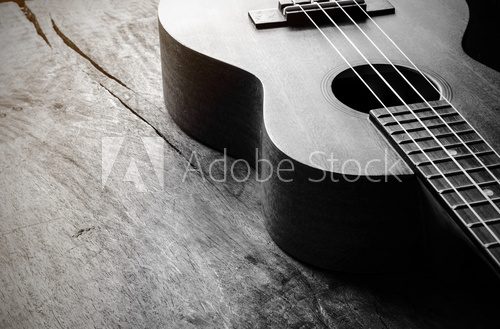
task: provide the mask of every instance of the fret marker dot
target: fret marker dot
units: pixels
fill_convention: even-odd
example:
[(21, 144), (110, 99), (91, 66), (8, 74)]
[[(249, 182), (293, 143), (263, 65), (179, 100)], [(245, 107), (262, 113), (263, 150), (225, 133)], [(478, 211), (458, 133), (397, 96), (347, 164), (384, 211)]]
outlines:
[(458, 153), (456, 150), (452, 149), (450, 149), (449, 152), (451, 156), (456, 156)]
[(494, 194), (494, 192), (490, 189), (485, 189), (483, 190), (486, 195), (489, 196), (493, 196)]

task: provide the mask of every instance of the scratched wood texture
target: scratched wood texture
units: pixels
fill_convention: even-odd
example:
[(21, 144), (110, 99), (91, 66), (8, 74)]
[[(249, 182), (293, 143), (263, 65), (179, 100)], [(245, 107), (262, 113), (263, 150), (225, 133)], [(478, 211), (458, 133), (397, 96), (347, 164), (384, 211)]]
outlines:
[[(258, 185), (253, 178), (242, 184), (232, 180), (222, 183), (207, 178), (209, 163), (221, 155), (190, 139), (176, 127), (163, 106), (157, 24), (156, 1), (124, 0), (89, 1), (79, 0), (11, 1), (1, 0), (0, 9), (0, 328), (269, 328), (488, 328), (497, 319), (498, 305), (495, 293), (477, 282), (460, 284), (425, 272), (378, 277), (348, 275), (321, 271), (293, 260), (274, 245), (265, 231), (258, 198)], [(164, 161), (161, 184), (144, 147), (143, 137), (153, 137)], [(122, 146), (105, 184), (102, 180), (104, 148), (110, 145), (118, 145)], [(214, 169), (219, 177), (224, 170), (220, 161)], [(237, 166), (238, 174), (245, 175), (245, 167)], [(139, 172), (144, 186), (135, 184)], [(128, 171), (133, 163), (137, 171)]]

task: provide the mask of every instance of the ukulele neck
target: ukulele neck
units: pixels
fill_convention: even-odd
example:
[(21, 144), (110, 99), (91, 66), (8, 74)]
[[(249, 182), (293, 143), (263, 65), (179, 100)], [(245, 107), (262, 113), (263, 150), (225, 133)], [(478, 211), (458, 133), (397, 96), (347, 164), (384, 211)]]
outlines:
[(494, 150), (456, 110), (445, 101), (439, 101), (377, 109), (370, 111), (370, 118), (414, 171), (424, 182), (452, 217), (496, 269), (500, 269), (500, 183), (500, 158)]

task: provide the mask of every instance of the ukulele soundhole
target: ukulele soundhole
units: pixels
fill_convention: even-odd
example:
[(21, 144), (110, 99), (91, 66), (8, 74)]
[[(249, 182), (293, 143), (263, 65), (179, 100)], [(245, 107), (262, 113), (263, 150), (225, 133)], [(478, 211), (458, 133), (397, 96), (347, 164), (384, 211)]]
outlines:
[[(340, 102), (357, 111), (367, 114), (370, 110), (383, 107), (373, 94), (359, 78), (352, 69), (348, 69), (341, 72), (334, 77), (331, 86), (334, 95)], [(380, 77), (375, 72), (369, 65), (360, 65), (353, 68), (378, 96), (386, 106), (396, 106), (403, 105), (401, 101)], [(424, 102), (422, 99), (390, 64), (374, 64), (375, 69), (380, 72), (386, 81), (407, 104), (418, 103)], [(403, 66), (395, 65), (399, 70), (427, 101), (440, 100), (440, 94), (434, 87), (440, 88), (432, 77), (427, 76), (428, 80), (417, 71)], [(433, 85), (428, 82), (431, 81)]]

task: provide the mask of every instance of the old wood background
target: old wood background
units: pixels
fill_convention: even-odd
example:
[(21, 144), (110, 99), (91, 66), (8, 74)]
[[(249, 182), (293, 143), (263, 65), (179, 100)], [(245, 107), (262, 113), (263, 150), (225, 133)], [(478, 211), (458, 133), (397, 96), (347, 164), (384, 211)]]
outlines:
[[(474, 284), (458, 283), (422, 273), (386, 277), (345, 275), (318, 270), (295, 261), (275, 246), (266, 233), (258, 199), (258, 186), (254, 179), (241, 183), (230, 181), (223, 183), (207, 179), (208, 164), (221, 155), (190, 139), (171, 120), (163, 104), (157, 23), (157, 0), (32, 0), (0, 0), (0, 328), (251, 328), (255, 327), (308, 328), (490, 328), (498, 313), (497, 295)], [(160, 138), (164, 159), (163, 182), (159, 181), (144, 146), (144, 137)], [(103, 185), (103, 150), (114, 145), (121, 149)], [(139, 171), (147, 191), (132, 182)], [(219, 164), (215, 168), (220, 176), (223, 169)], [(137, 171), (129, 171), (132, 161)]]

